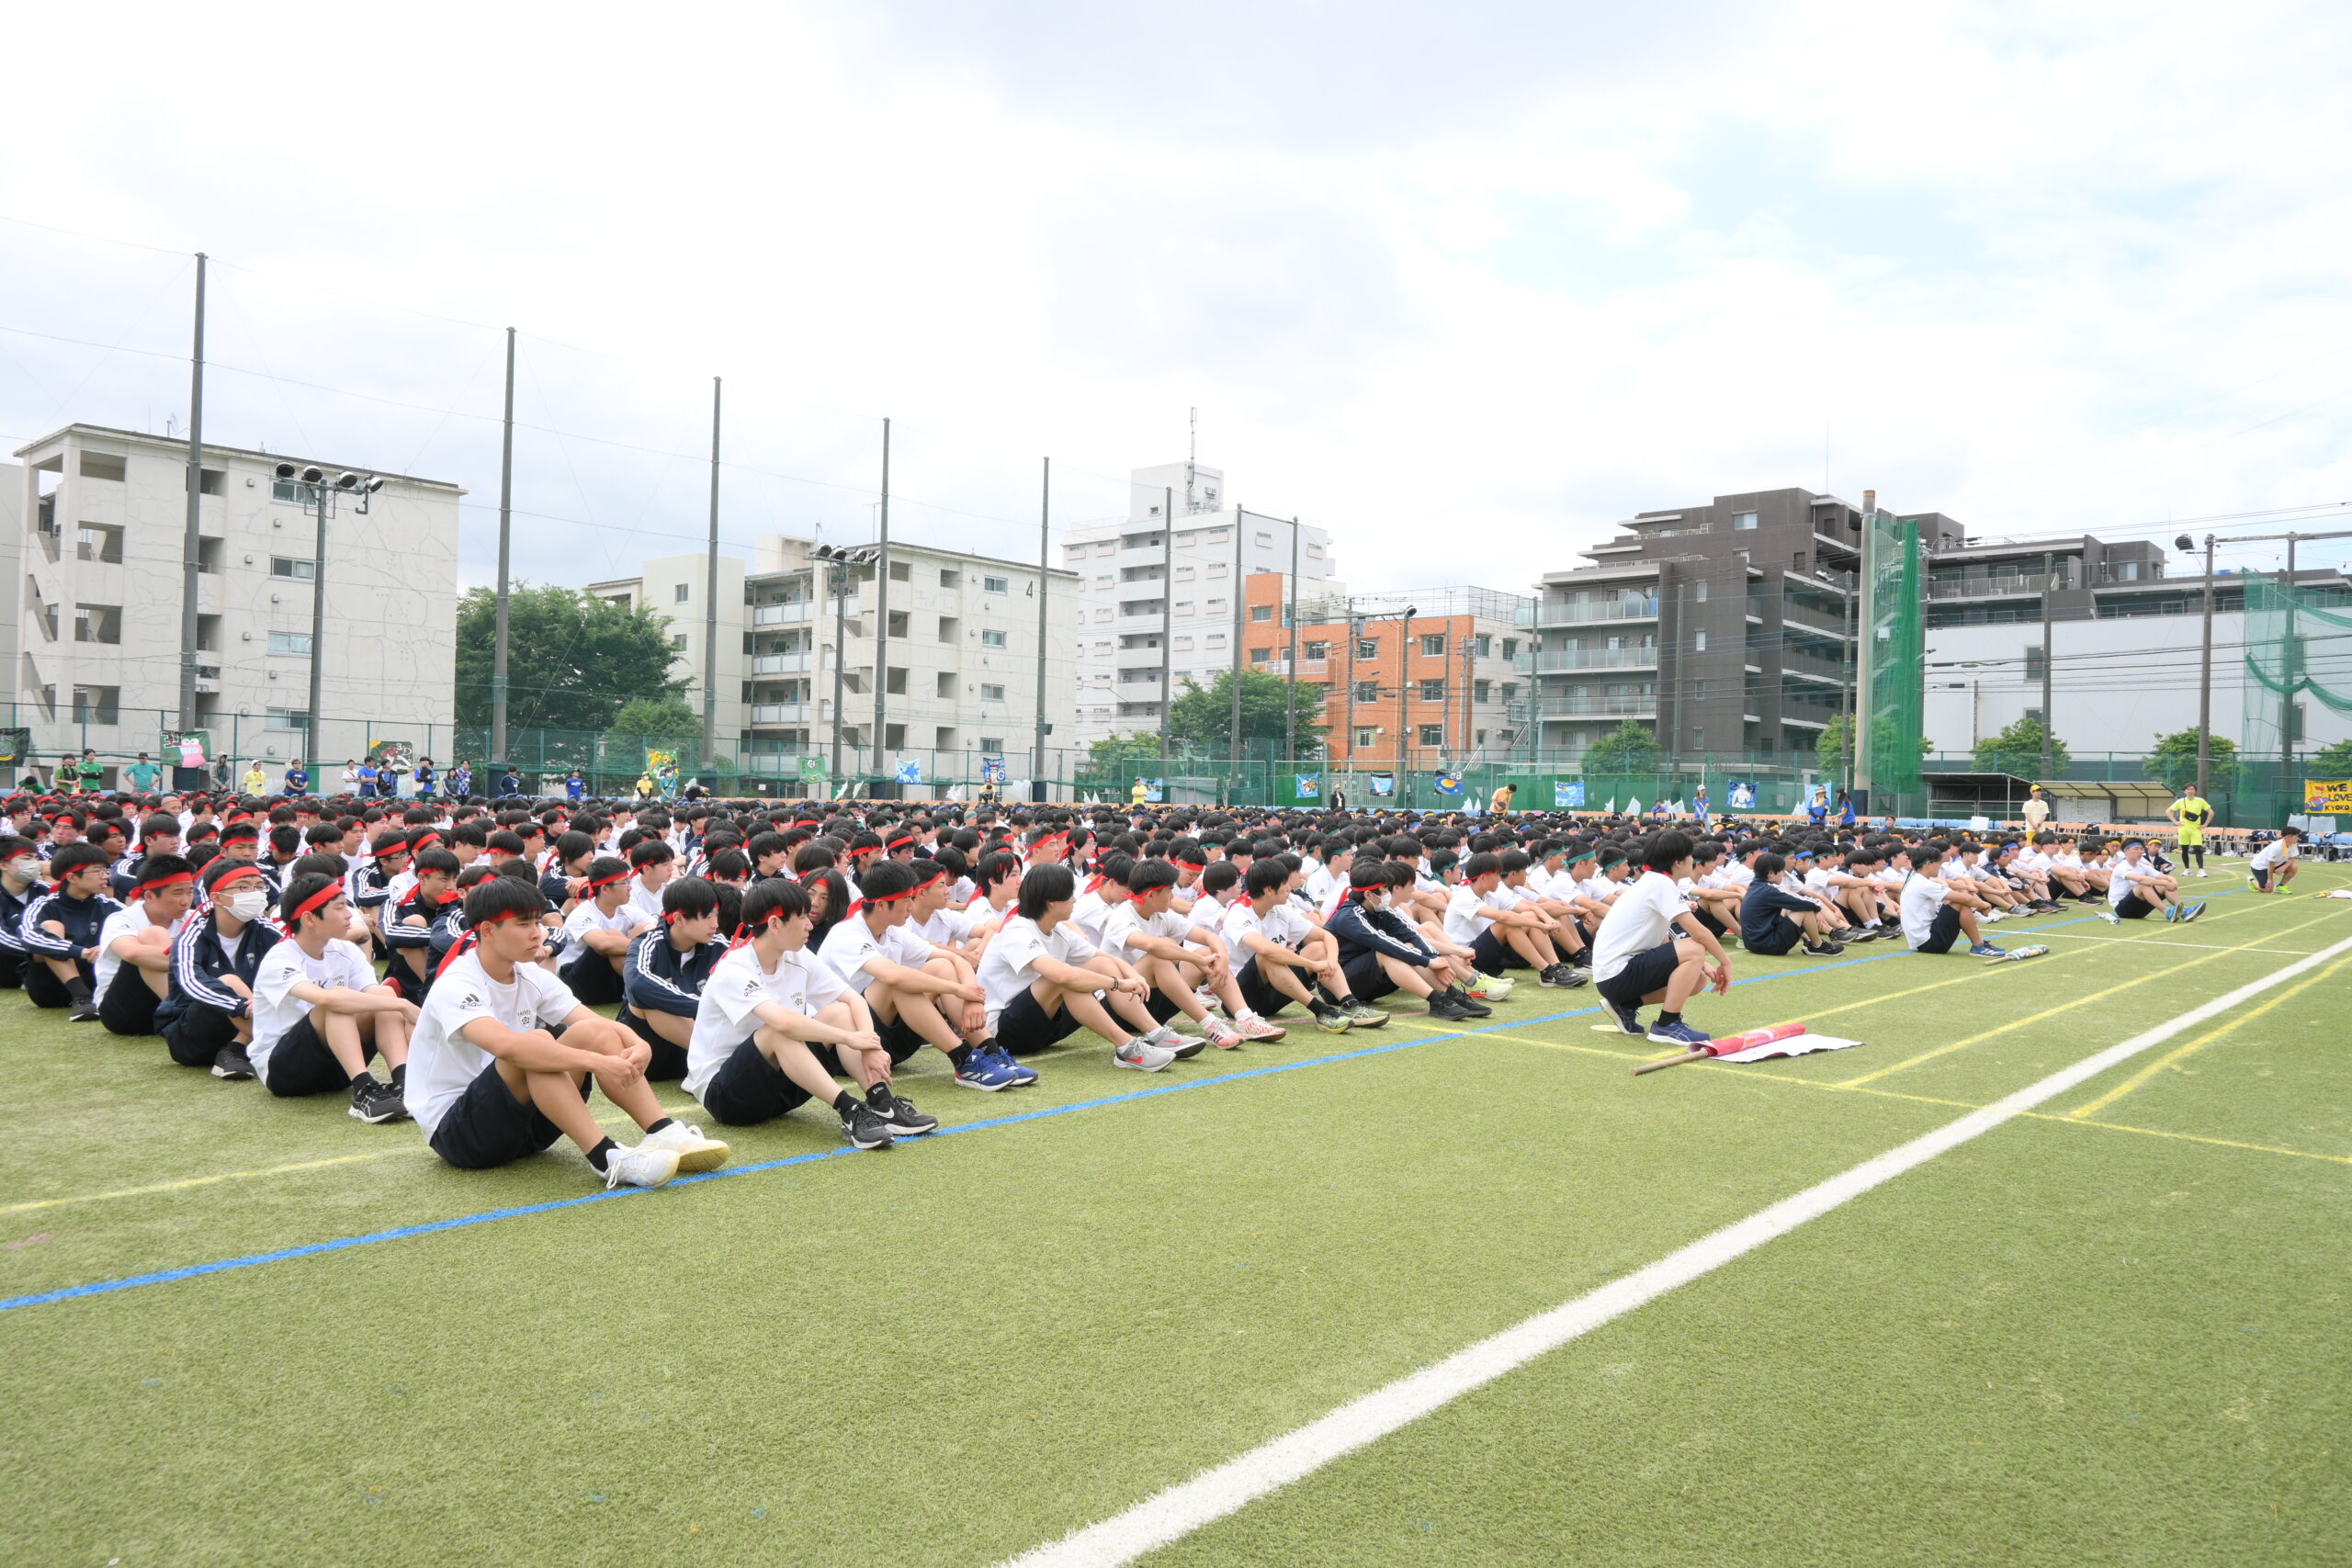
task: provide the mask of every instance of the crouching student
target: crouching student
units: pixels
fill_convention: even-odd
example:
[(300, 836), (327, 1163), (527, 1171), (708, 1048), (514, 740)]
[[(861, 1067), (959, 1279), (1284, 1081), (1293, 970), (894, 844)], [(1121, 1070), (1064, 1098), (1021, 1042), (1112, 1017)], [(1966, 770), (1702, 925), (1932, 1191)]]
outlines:
[(142, 860), (139, 879), (130, 889), (134, 901), (108, 916), (101, 931), (93, 971), (98, 1018), (111, 1033), (129, 1036), (153, 1034), (157, 1007), (169, 989), (172, 945), (193, 903), (197, 875), (187, 862), (177, 855), (155, 853)]
[[(750, 1125), (770, 1121), (813, 1099), (836, 1111), (844, 1139), (860, 1150), (888, 1148), (894, 1139), (886, 1111), (897, 1102), (888, 1087), (889, 1061), (863, 1003), (842, 977), (807, 945), (812, 924), (809, 894), (797, 883), (773, 879), (756, 883), (743, 896), (738, 939), (714, 966), (699, 998), (684, 1086), (721, 1124)], [(838, 1085), (809, 1047), (822, 1043), (859, 1078), (874, 1085), (865, 1102)]]
[(109, 863), (106, 852), (83, 840), (57, 851), (51, 862), (52, 887), (27, 907), (20, 931), (32, 958), (24, 970), (26, 997), (40, 1009), (68, 1008), (71, 1021), (95, 1021), (99, 1016), (94, 997), (95, 963), (100, 952), (99, 936), (107, 919), (122, 907), (107, 895)]
[(154, 1024), (174, 1061), (183, 1066), (210, 1068), (214, 1077), (236, 1081), (254, 1076), (245, 1048), (251, 1040), (251, 983), (267, 952), (281, 935), (265, 918), (271, 900), (260, 868), (250, 863), (215, 861), (199, 877), (208, 907), (185, 925), (173, 945), (170, 991), (158, 1007)]
[(647, 1076), (657, 1081), (675, 1081), (688, 1072), (688, 1054), (702, 992), (716, 964), (728, 949), (717, 935), (720, 921), (720, 897), (714, 885), (699, 876), (674, 878), (662, 888), (662, 923), (638, 935), (629, 947), (623, 977), (625, 999), (617, 1019), (653, 1052)]
[[(826, 935), (820, 954), (862, 998), (875, 1021), (875, 1030), (893, 1066), (907, 1060), (928, 1043), (948, 1057), (959, 1082), (984, 1090), (1011, 1087), (1021, 1076), (1014, 1063), (996, 1052), (988, 1035), (984, 993), (966, 959), (932, 945), (910, 927), (920, 876), (910, 863), (878, 859), (869, 864), (858, 902)], [(919, 1118), (902, 1098), (896, 1101), (908, 1114), (892, 1118), (894, 1134), (903, 1135)]]
[(1125, 962), (1093, 948), (1069, 918), (1076, 897), (1075, 878), (1068, 865), (1050, 861), (1032, 865), (1022, 878), (1014, 911), (992, 938), (978, 967), (991, 1037), (1007, 1054), (1016, 1056), (1051, 1048), (1083, 1026), (1113, 1046), (1114, 1066), (1149, 1072), (1163, 1070), (1179, 1058), (1176, 1049), (1142, 1038), (1162, 1029), (1145, 1004), (1150, 985)]
[(1755, 874), (1742, 898), (1738, 913), (1742, 944), (1748, 953), (1770, 956), (1785, 955), (1802, 942), (1805, 953), (1815, 956), (1838, 956), (1845, 947), (1828, 938), (1825, 931), (1826, 911), (1815, 899), (1798, 894), (1780, 884), (1788, 863), (1782, 855), (1768, 851), (1756, 853), (1751, 868)]
[[(1710, 1038), (1683, 1022), (1682, 1009), (1705, 987), (1726, 994), (1733, 980), (1726, 953), (1682, 900), (1677, 883), (1688, 874), (1694, 849), (1690, 838), (1670, 828), (1651, 834), (1643, 853), (1644, 870), (1611, 900), (1593, 942), (1595, 985), (1622, 1032), (1684, 1047)], [(1650, 1004), (1662, 1010), (1645, 1032), (1638, 1019), (1639, 1009)]]
[[(441, 1159), (458, 1168), (494, 1168), (545, 1150), (566, 1135), (581, 1149), (609, 1188), (662, 1186), (682, 1171), (706, 1171), (725, 1164), (730, 1149), (663, 1114), (644, 1073), (650, 1052), (625, 1030), (582, 1005), (555, 976), (537, 964), (544, 902), (534, 882), (492, 874), (466, 895), (467, 937), (451, 952), (426, 1000), (411, 1039), (405, 1105)], [(595, 1087), (643, 1130), (640, 1143), (629, 1148), (605, 1135), (585, 1103)]]
[(562, 922), (569, 947), (557, 974), (581, 1004), (594, 1006), (624, 1000), (624, 976), (628, 952), (635, 940), (660, 922), (633, 901), (629, 865), (616, 857), (603, 857), (591, 862), (579, 898)]
[[(344, 938), (352, 917), (344, 884), (324, 875), (295, 876), (278, 901), (284, 938), (269, 949), (253, 980), (252, 1037), (246, 1055), (256, 1075), (272, 1094), (286, 1099), (341, 1090), (349, 1095), (349, 1116), (373, 1125), (403, 1118), (408, 1036), (420, 1015), (419, 1009), (377, 979), (361, 950)], [(379, 1054), (390, 1070), (390, 1083), (376, 1078), (368, 1063)]]
[(1969, 942), (1968, 952), (1982, 958), (2005, 956), (2005, 950), (1984, 941), (1970, 900), (1953, 900), (1951, 887), (1941, 875), (1951, 845), (1941, 840), (1930, 840), (1910, 852), (1910, 869), (1901, 889), (1901, 925), (1913, 952), (1939, 954), (1948, 953), (1963, 933)]
[(2257, 850), (2249, 861), (2249, 880), (2255, 891), (2266, 894), (2282, 891), (2297, 874), (2299, 867), (2298, 854), (2304, 836), (2301, 828), (2289, 827), (2282, 830), (2279, 837)]
[(1338, 944), (1341, 969), (1351, 995), (1368, 1003), (1399, 989), (1425, 1000), (1431, 1017), (1451, 1022), (1491, 1016), (1492, 1010), (1467, 994), (1466, 982), (1476, 971), (1469, 963), (1442, 955), (1430, 947), (1419, 931), (1389, 908), (1396, 888), (1386, 863), (1366, 860), (1356, 863), (1349, 874), (1349, 889), (1325, 926)]

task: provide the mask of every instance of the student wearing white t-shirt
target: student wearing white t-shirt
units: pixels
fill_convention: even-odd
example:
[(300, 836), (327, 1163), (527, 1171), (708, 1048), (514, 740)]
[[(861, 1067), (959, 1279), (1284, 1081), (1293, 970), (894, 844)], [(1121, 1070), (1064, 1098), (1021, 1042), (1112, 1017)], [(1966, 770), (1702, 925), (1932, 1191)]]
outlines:
[(1016, 911), (992, 938), (978, 969), (994, 1040), (1013, 1055), (1048, 1049), (1083, 1026), (1113, 1045), (1114, 1066), (1158, 1072), (1179, 1059), (1176, 1048), (1152, 1041), (1181, 1039), (1153, 1019), (1145, 1004), (1149, 984), (1124, 961), (1095, 949), (1068, 919), (1076, 896), (1075, 877), (1066, 864), (1033, 864), (1022, 879)]
[(661, 891), (676, 871), (676, 853), (665, 840), (657, 838), (642, 840), (632, 847), (628, 857), (629, 867), (636, 876), (628, 897), (650, 920), (658, 920), (662, 912)]
[(2255, 891), (2267, 894), (2280, 891), (2297, 874), (2299, 867), (2298, 854), (2303, 837), (2303, 829), (2290, 826), (2283, 829), (2279, 837), (2258, 849), (2249, 862), (2249, 877)]
[[(272, 1094), (285, 1099), (345, 1089), (352, 1117), (373, 1124), (403, 1118), (408, 1040), (421, 1010), (375, 977), (373, 967), (359, 948), (342, 937), (351, 924), (346, 890), (340, 882), (322, 875), (297, 875), (280, 897), (280, 917), (287, 936), (265, 954), (253, 984), (253, 1040), (246, 1051), (257, 1076)], [(381, 1054), (392, 1077), (389, 1084), (375, 1078), (368, 1064)]]
[[(1545, 925), (1552, 923), (1538, 910), (1519, 908), (1517, 897), (1502, 889), (1504, 858), (1484, 851), (1471, 855), (1462, 867), (1463, 881), (1450, 891), (1442, 929), (1450, 942), (1470, 948), (1475, 966), (1483, 974), (1498, 975), (1509, 966), (1533, 968), (1540, 985), (1556, 987), (1581, 986), (1589, 976), (1561, 962)], [(1521, 870), (1525, 870), (1526, 855), (1514, 850)]]
[[(582, 1005), (553, 974), (532, 962), (543, 942), (538, 922), (545, 900), (533, 883), (493, 874), (466, 894), (467, 944), (453, 951), (435, 981), (411, 1040), (405, 1102), (436, 1155), (459, 1168), (494, 1168), (541, 1151), (569, 1135), (610, 1186), (662, 1186), (682, 1170), (708, 1170), (725, 1162), (729, 1149), (663, 1113), (645, 1076), (651, 1051), (626, 1030)], [(593, 1086), (643, 1129), (643, 1141), (631, 1149), (606, 1136), (585, 1103)]]
[(145, 859), (127, 906), (107, 915), (98, 931), (92, 987), (99, 1019), (111, 1033), (134, 1036), (154, 1034), (156, 1006), (168, 994), (173, 944), (184, 925), (195, 895), (195, 873), (188, 862), (177, 855), (157, 853)]
[(1908, 853), (1909, 869), (1900, 895), (1900, 924), (1913, 952), (1933, 954), (1947, 953), (1964, 934), (1969, 953), (1981, 957), (2002, 957), (2006, 951), (1983, 939), (1974, 907), (1956, 895), (1949, 879), (1943, 874), (1950, 845), (1941, 840), (1930, 840)]
[[(1242, 996), (1221, 942), (1204, 942), (1188, 916), (1174, 912), (1171, 902), (1180, 874), (1173, 863), (1154, 858), (1136, 864), (1128, 875), (1128, 898), (1111, 911), (1105, 921), (1105, 945), (1115, 955), (1137, 969), (1154, 988), (1146, 1002), (1153, 1017), (1166, 1023), (1181, 1014), (1192, 1020), (1211, 1043), (1222, 1049), (1235, 1049), (1246, 1040), (1272, 1041), (1283, 1038), (1286, 1032), (1253, 1012)], [(1204, 991), (1226, 1007), (1228, 1017), (1221, 1020), (1202, 998)]]
[[(809, 894), (797, 883), (771, 878), (755, 884), (743, 897), (739, 941), (714, 967), (701, 992), (684, 1086), (721, 1122), (744, 1126), (772, 1120), (813, 1099), (836, 1111), (845, 1141), (865, 1151), (888, 1147), (897, 1133), (930, 1132), (938, 1122), (899, 1100), (889, 1085), (890, 1063), (865, 1004), (837, 971), (807, 944), (813, 924)], [(831, 1065), (870, 1087), (865, 1101), (835, 1082)], [(902, 1106), (906, 1122), (893, 1129)]]
[(624, 1000), (625, 968), (629, 949), (638, 937), (660, 923), (633, 902), (629, 865), (616, 857), (600, 857), (590, 863), (579, 897), (563, 920), (566, 951), (558, 971), (559, 976), (582, 1005), (594, 1006)]
[(879, 858), (869, 865), (860, 903), (825, 936), (820, 953), (865, 1000), (890, 1065), (902, 1064), (928, 1043), (942, 1052), (960, 1076), (988, 1038), (984, 994), (965, 959), (933, 946), (908, 924), (921, 876), (911, 862)]
[[(1681, 1013), (1690, 998), (1708, 987), (1724, 995), (1732, 984), (1731, 967), (1724, 949), (1684, 902), (1676, 883), (1690, 871), (1694, 844), (1685, 833), (1669, 829), (1654, 831), (1645, 841), (1643, 874), (1619, 891), (1596, 933), (1592, 946), (1593, 981), (1623, 1032), (1684, 1047), (1711, 1038), (1683, 1023)], [(1645, 1032), (1639, 1021), (1638, 1010), (1647, 1004), (1662, 1009)]]
[(2121, 920), (2142, 919), (2161, 908), (2168, 921), (2184, 922), (2193, 920), (2204, 911), (2202, 903), (2189, 908), (2178, 900), (2178, 881), (2160, 872), (2148, 861), (2145, 840), (2135, 839), (2124, 842), (2120, 858), (2111, 868), (2108, 908), (2101, 916), (2109, 924), (2120, 924)]
[(1244, 881), (1242, 894), (1227, 910), (1222, 933), (1227, 945), (1240, 961), (1235, 981), (1250, 1010), (1272, 1019), (1292, 1000), (1304, 1005), (1325, 1032), (1341, 1033), (1352, 1027), (1378, 1028), (1386, 1024), (1388, 1014), (1354, 998), (1340, 963), (1337, 940), (1310, 924), (1288, 901), (1289, 885), (1297, 874), (1285, 859), (1274, 857), (1253, 862)]

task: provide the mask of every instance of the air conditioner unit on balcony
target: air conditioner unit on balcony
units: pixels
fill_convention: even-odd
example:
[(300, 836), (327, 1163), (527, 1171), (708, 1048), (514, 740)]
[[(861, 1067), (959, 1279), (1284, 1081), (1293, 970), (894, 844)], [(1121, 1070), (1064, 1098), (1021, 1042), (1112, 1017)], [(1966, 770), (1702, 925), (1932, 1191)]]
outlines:
[(200, 694), (217, 694), (220, 689), (219, 681), (198, 678), (194, 682), (194, 690)]

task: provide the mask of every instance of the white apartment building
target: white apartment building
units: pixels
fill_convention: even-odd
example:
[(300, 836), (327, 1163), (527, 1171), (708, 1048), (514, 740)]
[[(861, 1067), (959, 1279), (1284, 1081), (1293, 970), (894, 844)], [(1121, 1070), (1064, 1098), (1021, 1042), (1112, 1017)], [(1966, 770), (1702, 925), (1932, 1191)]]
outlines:
[[(206, 444), (201, 469), (197, 725), (210, 735), (210, 754), (278, 761), (361, 755), (371, 738), (428, 750), (453, 724), (459, 486), (349, 464)], [(77, 423), (19, 449), (8, 548), (21, 558), (23, 585), (10, 626), (15, 726), (30, 729), (35, 758), (51, 761), (62, 748), (94, 748), (109, 765), (160, 751), (164, 731), (177, 728), (187, 448), (186, 440)], [(288, 460), (324, 469), (329, 491), (321, 705), (328, 717), (307, 747), (316, 538), (314, 486), (277, 479), (275, 466)], [(332, 481), (345, 469), (386, 481), (369, 497), (333, 492)]]
[(1233, 632), (1236, 601), (1249, 574), (1293, 570), (1294, 534), (1301, 598), (1328, 596), (1337, 590), (1329, 535), (1321, 527), (1241, 511), (1227, 502), (1223, 471), (1188, 462), (1132, 469), (1129, 518), (1071, 529), (1062, 544), (1063, 565), (1078, 576), (1083, 619), (1079, 630), (1076, 743), (1080, 749), (1114, 733), (1157, 730), (1162, 719), (1162, 640), (1165, 637), (1169, 680), (1178, 695), (1188, 678), (1204, 686), (1239, 661)]
[[(773, 535), (755, 542), (753, 558), (719, 558), (717, 732), (724, 753), (752, 774), (795, 775), (807, 753), (832, 759), (836, 663), (842, 675), (842, 773), (894, 777), (900, 763), (918, 763), (925, 781), (977, 778), (981, 755), (1002, 755), (1012, 778), (1028, 777), (1037, 716), (1040, 571), (1035, 565), (894, 541), (889, 551), (888, 671), (881, 755), (874, 755), (876, 583), (872, 565), (844, 572), (811, 559), (814, 539)], [(671, 619), (675, 676), (688, 683), (687, 705), (701, 712), (707, 557), (700, 553), (649, 559), (638, 577), (590, 584), (586, 591), (623, 605), (645, 604)], [(1057, 570), (1046, 574), (1047, 651), (1044, 709), (1049, 747), (1067, 748), (1072, 722), (1074, 671), (1067, 651), (1080, 625), (1076, 577)], [(854, 580), (837, 601), (831, 593), (836, 577)]]

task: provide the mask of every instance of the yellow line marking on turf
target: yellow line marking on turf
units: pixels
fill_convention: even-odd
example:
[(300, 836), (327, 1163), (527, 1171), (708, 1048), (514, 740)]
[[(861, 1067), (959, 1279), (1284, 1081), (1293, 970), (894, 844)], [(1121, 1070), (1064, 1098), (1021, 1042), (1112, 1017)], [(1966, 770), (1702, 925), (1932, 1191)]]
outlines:
[(2169, 942), (2157, 942), (2128, 937), (2103, 937), (2086, 933), (2052, 931), (2046, 934), (2049, 938), (2064, 940), (2255, 953), (2291, 956), (2308, 956), (2307, 952), (2259, 947), (2229, 948), (2222, 944)]
[[(2105, 998), (2143, 982), (2143, 977), (2137, 977), (2003, 1024), (1843, 1082), (1842, 1087), (1857, 1088), (1952, 1053), (2046, 1020), (2056, 1015)], [(2229, 947), (2181, 963), (2174, 973), (2197, 966), (2243, 950)], [(2271, 935), (2282, 936), (2303, 927), (2298, 926)], [(2269, 939), (2255, 938), (2256, 943)]]
[(2352, 963), (2352, 958), (2340, 961), (2195, 1040), (2174, 1050), (2130, 1076), (2114, 1089), (2066, 1114), (2073, 1119), (2081, 1120), (2129, 1095), (2157, 1075), (2313, 986), (2332, 977)]

